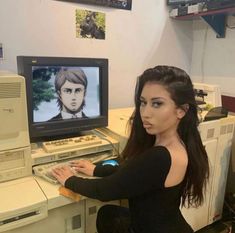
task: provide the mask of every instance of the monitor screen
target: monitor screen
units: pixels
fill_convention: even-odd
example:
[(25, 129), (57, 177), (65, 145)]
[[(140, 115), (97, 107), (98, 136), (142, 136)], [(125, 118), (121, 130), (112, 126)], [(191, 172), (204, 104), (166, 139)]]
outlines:
[(49, 140), (77, 135), (82, 131), (107, 126), (108, 120), (108, 60), (100, 58), (86, 58), (52, 57), (39, 57), (17, 56), (18, 73), (25, 77), (26, 82), (27, 102), (29, 124), (29, 130), (31, 141), (44, 140)]

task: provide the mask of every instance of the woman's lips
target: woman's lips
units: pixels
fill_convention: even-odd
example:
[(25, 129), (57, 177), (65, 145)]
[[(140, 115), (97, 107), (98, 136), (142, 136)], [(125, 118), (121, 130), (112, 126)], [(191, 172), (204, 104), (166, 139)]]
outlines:
[(143, 126), (144, 128), (148, 128), (152, 127), (152, 124), (148, 122), (143, 122)]

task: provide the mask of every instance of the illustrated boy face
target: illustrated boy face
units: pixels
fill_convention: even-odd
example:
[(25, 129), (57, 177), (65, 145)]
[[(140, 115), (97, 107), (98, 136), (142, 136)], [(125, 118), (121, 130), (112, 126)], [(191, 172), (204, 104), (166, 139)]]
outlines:
[(63, 105), (62, 108), (63, 111), (67, 112), (72, 113), (72, 114), (80, 111), (80, 108), (83, 102), (85, 94), (85, 88), (82, 84), (78, 84), (70, 82), (66, 80), (66, 81), (62, 86), (59, 93), (59, 97)]

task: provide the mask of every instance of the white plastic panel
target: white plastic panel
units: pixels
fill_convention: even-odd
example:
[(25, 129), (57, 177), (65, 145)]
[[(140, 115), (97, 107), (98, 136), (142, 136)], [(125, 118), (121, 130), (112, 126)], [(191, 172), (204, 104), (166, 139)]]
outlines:
[(84, 228), (85, 224), (84, 211), (84, 201), (79, 201), (81, 202), (71, 204), (58, 208), (49, 211), (48, 213), (48, 217), (40, 221), (31, 224), (26, 226), (20, 227), (16, 229), (10, 231), (4, 232), (7, 233), (85, 233), (85, 229)]
[(3, 183), (0, 184), (0, 198), (1, 202), (0, 209), (0, 232), (4, 232), (4, 231), (20, 227), (40, 220), (47, 217), (47, 201), (42, 191), (35, 180), (31, 177), (26, 177), (28, 178), (23, 178), (16, 180)]
[(212, 190), (213, 196), (211, 200), (209, 211), (209, 221), (208, 223), (210, 224), (217, 220), (222, 218), (224, 199), (226, 187), (228, 170), (230, 159), (232, 143), (233, 129), (234, 128), (232, 123), (228, 121), (228, 124), (223, 124), (227, 121), (223, 120), (220, 129), (220, 134), (221, 134), (218, 140), (217, 151), (216, 157), (215, 160), (215, 166), (214, 177), (212, 186)]

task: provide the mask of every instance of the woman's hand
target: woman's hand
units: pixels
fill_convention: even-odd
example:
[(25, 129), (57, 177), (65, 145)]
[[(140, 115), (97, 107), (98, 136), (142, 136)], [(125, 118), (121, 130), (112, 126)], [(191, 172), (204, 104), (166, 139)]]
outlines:
[(57, 167), (53, 169), (52, 168), (51, 174), (64, 186), (66, 180), (72, 176), (74, 176), (74, 172), (72, 171), (71, 167), (67, 166), (60, 166), (62, 167)]
[(72, 161), (70, 162), (70, 166), (77, 172), (79, 172), (89, 176), (93, 176), (94, 171), (95, 167), (95, 165), (88, 160), (80, 160), (76, 161)]

